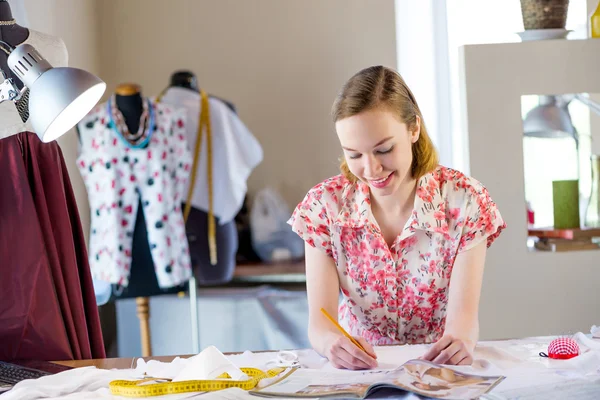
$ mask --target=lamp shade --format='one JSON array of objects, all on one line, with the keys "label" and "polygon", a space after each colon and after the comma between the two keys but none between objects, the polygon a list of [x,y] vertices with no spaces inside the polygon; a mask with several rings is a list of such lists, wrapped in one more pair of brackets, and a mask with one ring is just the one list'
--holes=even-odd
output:
[{"label": "lamp shade", "polygon": [[53,68],[31,45],[23,44],[12,51],[8,59],[9,68],[15,73],[30,90],[29,99],[29,108],[30,120],[35,132],[43,142],[51,142],[75,126],[97,103],[101,98],[106,88],[106,84],[97,77],[84,70],[68,67]]},{"label": "lamp shade", "polygon": [[542,96],[540,104],[531,110],[526,116],[523,122],[523,128],[525,136],[544,138],[566,138],[576,137],[576,131],[574,127],[569,113],[566,107],[558,104],[555,96]]}]

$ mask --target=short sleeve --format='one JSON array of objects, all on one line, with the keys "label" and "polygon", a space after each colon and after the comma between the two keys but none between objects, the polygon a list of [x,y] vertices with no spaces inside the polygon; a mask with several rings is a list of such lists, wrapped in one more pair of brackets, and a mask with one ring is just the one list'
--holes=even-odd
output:
[{"label": "short sleeve", "polygon": [[467,189],[465,213],[465,218],[460,239],[458,252],[460,253],[468,250],[480,244],[483,240],[487,240],[487,247],[491,247],[490,246],[506,227],[506,225],[497,206],[489,194],[488,190],[480,182],[475,182]]},{"label": "short sleeve", "polygon": [[288,222],[291,226],[293,231],[297,234],[307,243],[314,247],[325,251],[328,256],[333,257],[331,240],[330,225],[330,219],[328,215],[328,209],[326,201],[323,196],[323,191],[322,187],[316,187],[310,190],[302,202],[297,206]]}]

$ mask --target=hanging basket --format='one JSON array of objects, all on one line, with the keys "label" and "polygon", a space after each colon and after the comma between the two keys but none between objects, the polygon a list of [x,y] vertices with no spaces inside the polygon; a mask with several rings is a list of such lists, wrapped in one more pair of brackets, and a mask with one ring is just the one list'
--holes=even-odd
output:
[{"label": "hanging basket", "polygon": [[566,25],[566,21],[568,12],[569,0],[521,0],[521,10],[525,30],[540,29],[564,29]]}]

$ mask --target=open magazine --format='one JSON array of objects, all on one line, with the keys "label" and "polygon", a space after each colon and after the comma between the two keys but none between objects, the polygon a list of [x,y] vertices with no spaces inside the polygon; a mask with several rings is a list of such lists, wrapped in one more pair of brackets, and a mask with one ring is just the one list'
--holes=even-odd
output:
[{"label": "open magazine", "polygon": [[396,369],[392,370],[377,370],[356,372],[340,371],[328,372],[306,369],[296,369],[268,386],[250,391],[254,395],[266,397],[297,397],[310,398],[339,397],[363,399],[384,388],[387,393],[390,389],[415,393],[420,395],[438,399],[458,400],[475,399],[489,392],[505,378],[504,376],[485,376],[462,373],[447,367],[422,360],[411,360]]}]

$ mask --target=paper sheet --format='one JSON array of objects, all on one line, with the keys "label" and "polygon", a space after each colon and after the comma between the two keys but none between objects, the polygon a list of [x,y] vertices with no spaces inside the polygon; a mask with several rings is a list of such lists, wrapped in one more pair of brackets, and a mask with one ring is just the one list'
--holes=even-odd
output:
[{"label": "paper sheet", "polygon": [[483,398],[491,400],[496,398],[510,400],[516,399],[523,400],[563,400],[567,399],[588,400],[598,400],[600,397],[600,383],[596,382],[571,382],[573,383],[549,384],[524,387],[519,389],[504,391],[499,395],[493,397],[489,396]]}]

